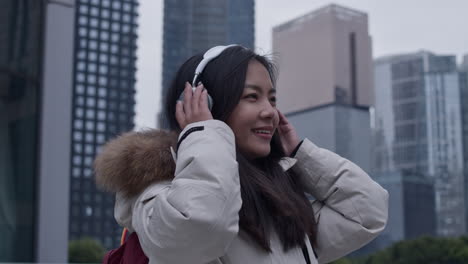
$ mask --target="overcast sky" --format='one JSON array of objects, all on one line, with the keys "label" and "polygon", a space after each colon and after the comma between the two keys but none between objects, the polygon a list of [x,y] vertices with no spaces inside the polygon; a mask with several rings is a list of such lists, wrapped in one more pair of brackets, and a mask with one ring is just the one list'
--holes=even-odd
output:
[{"label": "overcast sky", "polygon": [[[256,0],[255,13],[255,47],[261,53],[271,53],[271,31],[274,26],[278,25],[331,3],[337,4],[368,13],[369,19],[369,30],[373,43],[373,58],[385,55],[418,51],[422,49],[428,50],[438,54],[450,54],[457,55],[459,62],[463,54],[468,54],[468,0],[336,0],[332,2],[320,0]],[[156,127],[156,114],[159,110],[160,104],[161,73],[162,57],[162,38],[163,0],[140,0],[139,16],[139,28],[136,95],[136,129],[147,127]]]}]

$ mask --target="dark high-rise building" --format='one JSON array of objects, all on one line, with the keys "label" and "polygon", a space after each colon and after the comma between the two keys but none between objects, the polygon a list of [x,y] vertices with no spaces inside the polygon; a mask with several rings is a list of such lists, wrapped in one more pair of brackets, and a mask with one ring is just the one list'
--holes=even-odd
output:
[{"label": "dark high-rise building", "polygon": [[69,186],[72,84],[72,67],[74,12],[74,0],[48,1],[24,0],[5,0],[0,9],[0,231],[2,238],[0,245],[0,262],[49,262],[67,263]]},{"label": "dark high-rise building", "polygon": [[389,194],[389,207],[387,224],[383,232],[374,240],[355,253],[350,254],[355,256],[362,255],[366,255],[385,248],[399,241],[409,239],[414,239],[423,236],[436,236],[435,194],[434,189],[434,184],[424,175],[407,171],[394,171],[392,172],[384,172],[371,174],[375,180],[385,188]]},{"label": "dark high-rise building", "polygon": [[97,190],[94,184],[92,166],[94,158],[100,147],[103,143],[121,133],[133,129],[134,105],[136,62],[137,18],[138,0],[77,0],[76,4],[75,27],[75,44],[73,72],[73,101],[71,151],[70,188],[69,235],[70,240],[78,239],[85,236],[94,238],[102,242],[106,248],[116,247],[120,241],[121,228],[116,223],[113,215],[114,197]]},{"label": "dark high-rise building", "polygon": [[[464,167],[464,189],[468,190],[468,102],[468,55],[465,55],[459,71],[460,91],[460,99],[462,111],[462,118],[463,140],[463,145]],[[468,191],[465,191],[465,210],[466,230],[468,230]]]},{"label": "dark high-rise building", "polygon": [[[164,102],[165,95],[176,72],[183,62],[193,55],[200,52],[217,45],[239,44],[249,48],[254,48],[254,0],[164,0],[164,7],[163,51],[162,84],[162,102]],[[163,118],[163,108],[158,118],[159,126],[165,127],[165,122]]]}]

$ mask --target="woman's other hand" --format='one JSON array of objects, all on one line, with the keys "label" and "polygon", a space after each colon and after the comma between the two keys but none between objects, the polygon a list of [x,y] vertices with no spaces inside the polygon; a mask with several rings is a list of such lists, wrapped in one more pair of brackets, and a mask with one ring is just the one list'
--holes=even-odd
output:
[{"label": "woman's other hand", "polygon": [[192,90],[192,86],[186,81],[184,92],[184,101],[177,101],[175,116],[178,123],[181,129],[184,129],[187,125],[191,123],[213,119],[212,115],[208,107],[208,98],[207,91],[202,84],[196,87],[195,91]]},{"label": "woman's other hand", "polygon": [[279,121],[278,130],[282,145],[286,155],[290,156],[293,151],[298,145],[300,142],[299,138],[294,127],[293,126],[282,113],[278,110],[279,117]]}]

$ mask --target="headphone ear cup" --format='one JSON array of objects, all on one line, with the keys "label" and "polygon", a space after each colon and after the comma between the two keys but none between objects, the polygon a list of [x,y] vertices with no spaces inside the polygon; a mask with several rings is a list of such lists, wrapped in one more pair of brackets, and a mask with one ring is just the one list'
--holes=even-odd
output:
[{"label": "headphone ear cup", "polygon": [[[211,112],[212,110],[213,104],[213,100],[211,96],[208,93],[207,96],[208,102],[208,107]],[[183,103],[184,99],[184,92],[182,92],[178,99],[178,101],[182,101]]]},{"label": "headphone ear cup", "polygon": [[213,104],[213,100],[211,96],[209,96],[211,95],[207,93],[208,103],[208,107],[211,112],[212,110]]}]

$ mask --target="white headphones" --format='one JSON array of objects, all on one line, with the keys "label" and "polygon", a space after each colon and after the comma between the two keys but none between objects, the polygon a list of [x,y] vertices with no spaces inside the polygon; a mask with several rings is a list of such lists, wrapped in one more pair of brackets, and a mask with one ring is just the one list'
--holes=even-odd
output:
[{"label": "white headphones", "polygon": [[[230,44],[232,45],[222,46],[216,46],[206,51],[201,62],[200,62],[196,68],[194,77],[192,83],[192,91],[194,92],[197,85],[197,82],[198,78],[201,74],[208,63],[212,60],[219,56],[222,52],[228,48],[235,46],[239,46],[236,44]],[[211,112],[213,104],[213,100],[212,97],[208,94],[208,106]],[[184,98],[183,93],[183,91],[178,100],[183,101]]]}]

